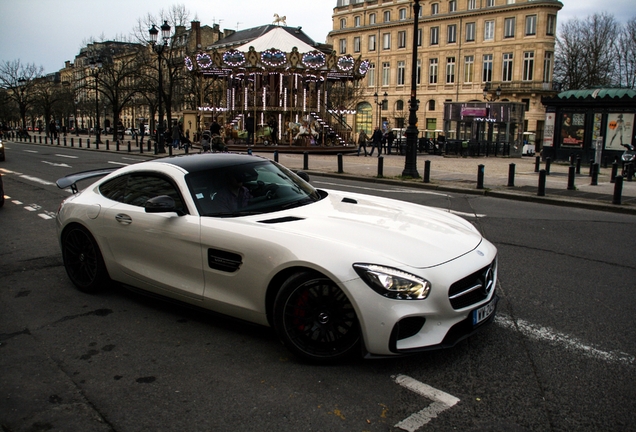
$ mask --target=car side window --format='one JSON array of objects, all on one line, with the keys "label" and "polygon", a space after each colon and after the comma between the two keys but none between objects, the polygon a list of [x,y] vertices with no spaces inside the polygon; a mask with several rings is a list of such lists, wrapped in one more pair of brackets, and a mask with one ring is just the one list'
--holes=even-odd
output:
[{"label": "car side window", "polygon": [[175,186],[166,178],[156,174],[146,173],[140,173],[118,177],[100,186],[100,192],[106,197],[112,200],[139,207],[143,207],[148,199],[162,195],[166,195],[171,197],[175,201],[176,209],[181,211],[187,214],[187,210],[184,205],[181,196]]}]

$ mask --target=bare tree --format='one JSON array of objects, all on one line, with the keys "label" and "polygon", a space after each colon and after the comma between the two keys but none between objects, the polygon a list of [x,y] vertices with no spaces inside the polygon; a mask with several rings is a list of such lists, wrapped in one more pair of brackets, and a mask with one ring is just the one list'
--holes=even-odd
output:
[{"label": "bare tree", "polygon": [[621,31],[617,42],[618,52],[619,80],[621,87],[636,89],[636,18],[631,18],[624,26]]},{"label": "bare tree", "polygon": [[22,123],[22,127],[26,132],[26,119],[27,113],[33,106],[34,101],[36,80],[42,76],[44,70],[42,66],[39,67],[34,64],[22,65],[19,59],[14,61],[6,61],[0,65],[0,88],[6,90],[6,96],[17,105]]},{"label": "bare tree", "polygon": [[556,43],[555,66],[555,75],[556,81],[561,83],[564,89],[586,89],[604,86],[612,86],[617,84],[618,60],[616,41],[618,36],[620,26],[614,17],[604,13],[602,14],[594,14],[583,20],[575,18],[564,23],[561,27]]}]

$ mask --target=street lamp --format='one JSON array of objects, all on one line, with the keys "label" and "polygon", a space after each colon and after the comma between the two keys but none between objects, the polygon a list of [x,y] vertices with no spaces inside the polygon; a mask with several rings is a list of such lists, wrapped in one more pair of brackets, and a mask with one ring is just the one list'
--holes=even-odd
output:
[{"label": "street lamp", "polygon": [[170,38],[170,32],[171,28],[165,20],[163,24],[160,28],[161,30],[162,42],[158,44],[158,34],[159,32],[154,24],[152,26],[149,30],[150,39],[150,43],[153,49],[158,55],[158,99],[159,123],[157,127],[157,146],[158,144],[157,153],[165,153],[164,139],[163,134],[163,114],[162,101],[163,97],[162,80],[162,54],[164,49],[168,46],[168,42]]},{"label": "street lamp", "polygon": [[419,101],[416,96],[417,86],[417,71],[416,67],[417,63],[418,27],[420,8],[420,0],[414,0],[413,9],[413,19],[414,23],[413,28],[412,56],[411,69],[411,92],[409,104],[409,113],[408,126],[405,131],[406,139],[406,150],[405,165],[402,176],[414,178],[419,178],[420,176],[417,170],[417,141],[418,137],[417,122],[417,112],[419,105]]},{"label": "street lamp", "polygon": [[500,86],[499,85],[495,91],[494,89],[494,95],[490,96],[491,89],[490,86],[490,82],[486,82],[485,86],[483,90],[483,94],[484,100],[492,102],[498,100],[501,94],[502,90]]},{"label": "street lamp", "polygon": [[388,102],[387,96],[388,98],[388,96],[387,92],[384,93],[382,101],[379,101],[379,96],[377,92],[372,96],[374,96],[374,100],[377,106],[377,109],[378,127],[381,128],[381,108],[384,104]]},{"label": "street lamp", "polygon": [[103,65],[101,58],[92,58],[89,64],[91,71],[95,83],[96,115],[96,142],[97,144],[101,143],[100,138],[100,129],[99,110],[98,87],[98,83],[99,71]]}]

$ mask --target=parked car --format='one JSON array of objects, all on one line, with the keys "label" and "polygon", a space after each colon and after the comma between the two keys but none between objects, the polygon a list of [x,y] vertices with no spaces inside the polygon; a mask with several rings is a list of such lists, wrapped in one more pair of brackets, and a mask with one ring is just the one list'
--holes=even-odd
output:
[{"label": "parked car", "polygon": [[[332,362],[356,353],[371,356],[392,356],[452,346],[493,320],[496,308],[497,250],[471,223],[446,211],[390,199],[342,191],[314,189],[305,174],[297,174],[266,158],[226,153],[209,153],[152,160],[120,168],[77,173],[57,180],[58,186],[77,192],[62,203],[57,215],[57,229],[65,268],[72,283],[83,292],[97,292],[112,281],[273,328],[287,348],[302,359],[317,362]],[[78,193],[77,182],[96,176],[104,177]]]}]

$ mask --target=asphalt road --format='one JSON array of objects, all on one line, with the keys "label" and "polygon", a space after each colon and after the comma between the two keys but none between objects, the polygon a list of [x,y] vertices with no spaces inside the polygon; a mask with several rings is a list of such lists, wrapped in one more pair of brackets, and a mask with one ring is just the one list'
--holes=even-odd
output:
[{"label": "asphalt road", "polygon": [[636,216],[504,200],[482,196],[445,193],[315,176],[311,180],[315,187],[354,190],[448,209],[472,221],[500,250],[499,307],[495,324],[451,349],[395,359],[357,360],[326,368],[300,363],[285,350],[270,329],[152,299],[120,288],[96,296],[76,292],[65,274],[55,234],[54,215],[61,200],[69,195],[52,184],[62,175],[87,169],[133,163],[145,157],[8,143],[7,161],[0,164],[7,200],[0,214],[0,423],[3,431],[241,431],[245,430],[326,431],[468,430],[545,431],[633,431],[636,423],[636,355],[635,280]]}]

